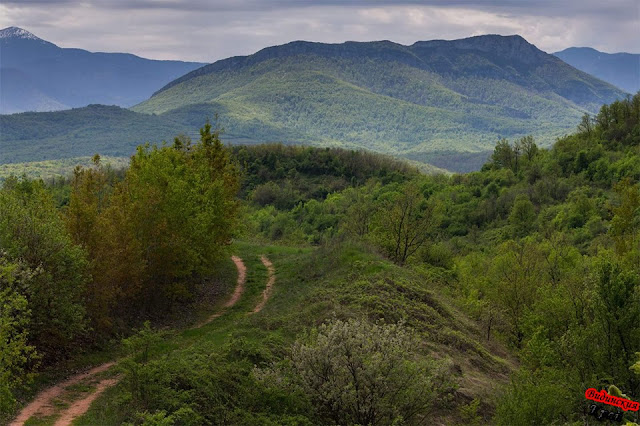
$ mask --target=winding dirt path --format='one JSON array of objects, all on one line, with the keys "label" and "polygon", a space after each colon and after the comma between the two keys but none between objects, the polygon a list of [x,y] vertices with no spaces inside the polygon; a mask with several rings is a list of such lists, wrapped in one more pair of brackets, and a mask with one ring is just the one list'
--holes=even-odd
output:
[{"label": "winding dirt path", "polygon": [[65,410],[55,423],[55,426],[64,426],[71,425],[72,421],[86,413],[95,399],[96,399],[107,389],[119,383],[120,377],[105,379],[99,382],[92,393],[82,399],[75,401],[70,407]]},{"label": "winding dirt path", "polygon": [[[64,395],[69,387],[90,380],[99,374],[106,371],[117,363],[112,361],[93,368],[85,372],[77,374],[62,382],[40,392],[32,402],[28,404],[10,424],[10,426],[22,426],[30,418],[35,415],[42,417],[56,414],[55,400]],[[89,395],[75,401],[67,408],[63,410],[60,416],[55,422],[55,426],[66,426],[71,424],[74,420],[87,412],[93,402],[106,390],[119,382],[120,377],[102,379]],[[238,271],[238,275],[236,287],[229,300],[225,303],[220,311],[212,315],[194,328],[199,328],[224,314],[228,308],[233,307],[243,294],[246,280],[246,267],[240,257],[232,256],[233,261]]]},{"label": "winding dirt path", "polygon": [[236,256],[232,256],[232,259],[236,266],[238,273],[237,283],[234,291],[229,300],[225,303],[220,311],[215,313],[202,322],[193,327],[195,329],[199,328],[209,323],[215,319],[223,315],[227,309],[235,305],[242,295],[245,289],[246,275],[246,267],[242,259]]},{"label": "winding dirt path", "polygon": [[258,313],[263,309],[271,295],[276,278],[275,275],[275,268],[271,262],[266,256],[262,255],[261,257],[261,261],[268,271],[268,280],[265,289],[262,294],[262,299],[255,307],[251,313]]},{"label": "winding dirt path", "polygon": [[116,362],[109,362],[93,368],[85,372],[75,375],[64,381],[45,390],[38,394],[34,400],[25,407],[14,421],[9,424],[13,426],[23,425],[28,419],[34,415],[46,416],[51,415],[55,412],[53,401],[64,393],[67,388],[79,383],[107,370],[113,366]]}]

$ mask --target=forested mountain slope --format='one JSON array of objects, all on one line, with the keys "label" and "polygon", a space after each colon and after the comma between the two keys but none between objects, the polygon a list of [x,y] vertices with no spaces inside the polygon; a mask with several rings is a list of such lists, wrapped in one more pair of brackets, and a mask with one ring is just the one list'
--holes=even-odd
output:
[{"label": "forested mountain slope", "polygon": [[48,112],[30,112],[8,115],[0,115],[0,164],[72,158],[99,154],[123,157],[128,157],[133,154],[137,145],[147,142],[159,142],[170,137],[187,131],[193,135],[193,130],[166,118],[141,114],[115,106],[91,105],[85,107],[68,110]]},{"label": "forested mountain slope", "polygon": [[359,147],[400,155],[460,170],[466,166],[445,159],[452,152],[480,153],[491,149],[499,137],[519,137],[530,133],[543,144],[550,144],[556,137],[569,132],[584,111],[595,112],[600,105],[624,96],[623,92],[541,51],[518,36],[487,35],[452,41],[427,41],[405,46],[387,41],[358,43],[331,44],[296,42],[264,49],[251,56],[229,58],[198,69],[170,83],[148,100],[134,107],[134,111],[202,120],[204,116],[219,112],[228,137],[254,141],[290,141]]},{"label": "forested mountain slope", "polygon": [[[531,134],[541,146],[548,146],[559,136],[570,133],[585,111],[594,113],[601,104],[626,96],[621,90],[580,71],[541,51],[518,36],[505,37],[490,35],[460,40],[419,42],[407,47],[387,41],[360,43],[331,44],[296,42],[264,49],[251,56],[229,58],[198,69],[173,81],[128,113],[114,108],[93,107],[61,112],[62,116],[30,114],[0,117],[2,153],[0,163],[51,160],[91,155],[96,152],[111,156],[130,155],[137,144],[171,139],[182,132],[193,137],[193,130],[217,114],[224,130],[223,139],[234,144],[272,142],[366,149],[404,157],[460,172],[479,169],[501,137],[516,138]],[[58,122],[51,133],[41,126],[41,122]],[[41,97],[41,102],[52,102],[49,98]]]}]

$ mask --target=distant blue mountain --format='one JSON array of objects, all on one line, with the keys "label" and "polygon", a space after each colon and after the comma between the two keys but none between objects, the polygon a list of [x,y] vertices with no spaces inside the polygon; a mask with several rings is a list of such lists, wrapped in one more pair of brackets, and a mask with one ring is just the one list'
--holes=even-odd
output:
[{"label": "distant blue mountain", "polygon": [[572,47],[559,52],[554,53],[554,55],[576,68],[610,83],[630,93],[634,94],[640,90],[640,54],[620,53],[616,53],[612,54],[601,52],[592,48],[582,47]]},{"label": "distant blue mountain", "polygon": [[61,48],[52,43],[41,39],[21,28],[10,27],[0,30],[0,113],[5,114],[28,111],[50,111],[85,106],[89,104],[103,104],[129,107],[149,98],[155,91],[177,78],[205,64],[191,62],[150,60],[130,54],[116,53],[94,53],[79,49]]}]

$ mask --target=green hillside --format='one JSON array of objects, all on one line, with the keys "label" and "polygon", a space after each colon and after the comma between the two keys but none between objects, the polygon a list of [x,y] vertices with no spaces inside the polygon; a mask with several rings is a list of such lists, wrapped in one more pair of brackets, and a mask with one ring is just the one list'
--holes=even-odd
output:
[{"label": "green hillside", "polygon": [[63,159],[93,155],[97,153],[116,157],[129,157],[134,151],[136,146],[148,142],[161,142],[185,131],[186,127],[165,117],[157,117],[140,114],[115,106],[91,105],[86,107],[62,111],[0,115],[0,164]]},{"label": "green hillside", "polygon": [[432,163],[454,170],[464,170],[481,164],[487,154],[472,157],[459,165],[460,158],[449,159],[450,152],[481,153],[491,150],[499,138],[532,135],[543,145],[549,145],[557,137],[570,132],[584,112],[595,112],[601,104],[623,97],[624,93],[612,86],[578,70],[535,48],[520,37],[481,36],[463,40],[422,42],[409,46],[386,42],[329,44],[297,42],[265,49],[251,56],[230,58],[198,69],[169,84],[148,100],[134,107],[133,111],[179,117],[195,122],[217,110],[228,138],[260,142],[281,141],[312,143],[334,146],[361,147]]}]

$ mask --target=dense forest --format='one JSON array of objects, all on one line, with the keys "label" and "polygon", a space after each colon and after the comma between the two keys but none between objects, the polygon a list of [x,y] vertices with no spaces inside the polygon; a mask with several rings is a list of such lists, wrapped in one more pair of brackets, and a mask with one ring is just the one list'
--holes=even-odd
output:
[{"label": "dense forest", "polygon": [[[426,176],[405,162],[363,151],[274,145],[224,147],[209,123],[201,130],[198,142],[179,136],[170,145],[139,147],[127,169],[111,169],[95,155],[92,166],[78,167],[70,178],[46,181],[9,177],[0,190],[0,414],[8,421],[62,365],[91,365],[94,354],[119,360],[112,373],[120,381],[100,396],[78,424],[427,424],[433,422],[475,424],[580,424],[590,422],[587,388],[606,389],[612,395],[640,401],[640,96],[604,105],[596,116],[585,115],[574,134],[558,139],[551,149],[540,148],[532,137],[500,141],[482,170],[467,174]],[[239,304],[218,320],[198,329],[189,328],[207,308],[221,302],[234,280],[229,254],[243,256],[248,264],[247,289]],[[262,311],[247,316],[252,301],[260,297],[263,276],[271,274],[258,260],[267,253],[278,273],[273,297]],[[623,411],[624,421],[639,423],[638,411]]]}]

